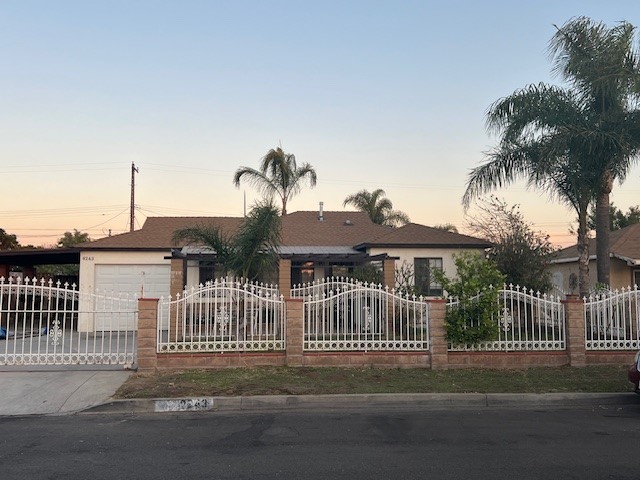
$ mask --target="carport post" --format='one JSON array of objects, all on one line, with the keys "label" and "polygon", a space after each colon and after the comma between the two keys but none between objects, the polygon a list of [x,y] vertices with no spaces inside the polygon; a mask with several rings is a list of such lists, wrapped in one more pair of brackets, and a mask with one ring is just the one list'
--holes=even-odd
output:
[{"label": "carport post", "polygon": [[138,300],[138,328],[136,340],[137,364],[139,372],[155,372],[157,368],[157,333],[158,299],[148,299],[142,298]]}]

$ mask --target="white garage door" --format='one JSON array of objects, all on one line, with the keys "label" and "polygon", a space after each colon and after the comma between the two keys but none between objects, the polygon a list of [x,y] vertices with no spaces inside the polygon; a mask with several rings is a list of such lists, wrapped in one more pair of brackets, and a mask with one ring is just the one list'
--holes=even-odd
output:
[{"label": "white garage door", "polygon": [[[168,297],[170,293],[170,265],[95,265],[95,286],[100,296],[104,294],[108,296],[120,294],[135,294],[139,297],[152,298]],[[96,314],[96,330],[130,330],[134,328],[132,316],[125,316],[114,318],[104,314]]]}]

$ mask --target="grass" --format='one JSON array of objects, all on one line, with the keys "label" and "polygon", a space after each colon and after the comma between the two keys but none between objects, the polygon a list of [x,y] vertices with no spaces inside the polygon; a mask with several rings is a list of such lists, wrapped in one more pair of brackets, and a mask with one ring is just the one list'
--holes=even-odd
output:
[{"label": "grass", "polygon": [[486,369],[466,369],[439,371],[424,369],[328,368],[299,368],[277,367],[244,368],[213,370],[188,370],[176,372],[151,374],[134,374],[116,393],[116,398],[163,398],[201,396],[297,395],[379,393],[540,393],[563,392],[625,392],[633,390],[627,379],[627,366],[590,366],[583,368],[560,367],[556,368],[548,367],[504,370]]}]

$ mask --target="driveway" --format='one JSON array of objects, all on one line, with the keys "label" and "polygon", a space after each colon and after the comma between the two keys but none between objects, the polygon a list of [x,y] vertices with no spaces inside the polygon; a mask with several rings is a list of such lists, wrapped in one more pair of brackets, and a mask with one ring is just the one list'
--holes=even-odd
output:
[{"label": "driveway", "polygon": [[89,407],[101,404],[110,399],[121,385],[125,382],[132,372],[121,370],[63,370],[47,371],[5,370],[0,372],[0,383],[2,391],[0,398],[0,416],[58,414],[67,414],[83,410]]}]

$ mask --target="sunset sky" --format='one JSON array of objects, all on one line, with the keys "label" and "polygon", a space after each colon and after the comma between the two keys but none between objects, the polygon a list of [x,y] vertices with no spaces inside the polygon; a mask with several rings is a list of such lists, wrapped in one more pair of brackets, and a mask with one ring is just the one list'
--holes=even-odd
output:
[{"label": "sunset sky", "polygon": [[[52,1],[6,0],[0,2],[0,57],[3,68],[0,77],[0,145],[2,185],[0,228],[17,235],[22,244],[51,245],[67,230],[78,229],[96,238],[128,231],[131,163],[140,168],[136,178],[136,228],[149,216],[242,216],[245,192],[248,205],[259,197],[250,187],[235,189],[231,179],[238,166],[257,167],[263,154],[278,146],[316,167],[318,186],[304,191],[290,202],[289,211],[316,209],[322,200],[326,210],[343,210],[344,197],[359,190],[383,188],[396,208],[407,213],[414,222],[430,225],[451,223],[466,231],[461,199],[469,171],[498,140],[485,132],[484,115],[493,102],[531,83],[560,81],[552,76],[546,47],[556,27],[581,14],[611,24],[622,19],[640,27],[640,10],[637,1],[322,1]],[[518,184],[494,193],[511,204],[519,203],[524,217],[562,246],[575,242],[569,232],[575,215],[565,207]],[[640,203],[640,166],[635,166],[623,186],[615,185],[612,201],[623,210]]]}]

